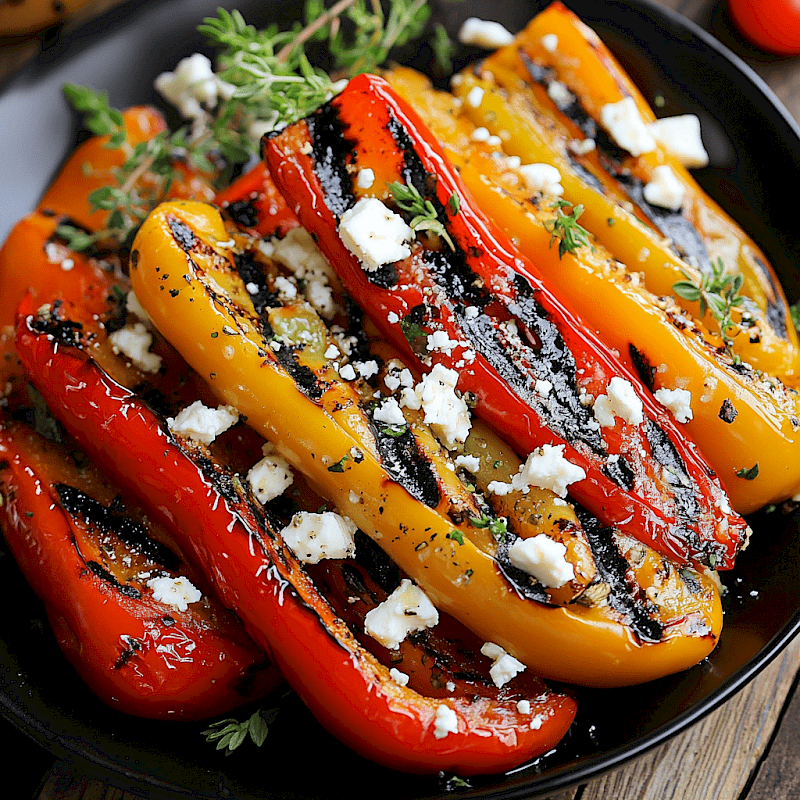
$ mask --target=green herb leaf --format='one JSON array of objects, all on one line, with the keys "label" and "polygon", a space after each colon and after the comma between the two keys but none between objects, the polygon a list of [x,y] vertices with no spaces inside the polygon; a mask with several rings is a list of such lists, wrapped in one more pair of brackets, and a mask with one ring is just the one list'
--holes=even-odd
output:
[{"label": "green herb leaf", "polygon": [[407,425],[394,425],[388,424],[380,427],[381,432],[393,438],[398,438],[405,434],[408,430]]},{"label": "green herb leaf", "polygon": [[736,471],[737,477],[742,478],[746,480],[754,480],[758,476],[759,472],[759,465],[757,461],[752,467],[748,468],[743,468]]},{"label": "green herb leaf", "polygon": [[[563,258],[565,253],[575,253],[580,247],[589,245],[589,232],[576,221],[582,214],[584,209],[582,205],[574,205],[564,200],[559,200],[550,206],[556,210],[556,217],[544,225],[551,234],[550,247],[557,240],[559,244],[559,258]],[[573,209],[569,215],[564,212],[565,207]]]},{"label": "green herb leaf", "polygon": [[453,529],[447,534],[447,538],[456,541],[460,545],[464,544],[463,536],[463,532]]},{"label": "green herb leaf", "polygon": [[409,215],[413,215],[408,224],[414,230],[428,230],[436,234],[446,241],[451,250],[455,251],[455,246],[444,225],[439,219],[436,209],[431,201],[423,197],[414,185],[402,184],[398,182],[389,182],[388,187],[392,194],[397,205]]},{"label": "green herb leaf", "polygon": [[234,719],[226,719],[213,723],[201,734],[205,736],[207,742],[216,742],[216,750],[226,750],[226,755],[230,755],[235,750],[249,737],[257,747],[262,746],[268,734],[269,726],[277,716],[278,709],[258,710],[242,723]]},{"label": "green herb leaf", "polygon": [[337,473],[341,473],[345,472],[345,462],[350,458],[346,453],[341,459],[327,468],[329,472]]}]

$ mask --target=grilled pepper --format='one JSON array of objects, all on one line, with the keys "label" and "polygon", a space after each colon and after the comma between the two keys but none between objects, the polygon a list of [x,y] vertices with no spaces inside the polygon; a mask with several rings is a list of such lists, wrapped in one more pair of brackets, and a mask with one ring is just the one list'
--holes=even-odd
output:
[{"label": "grilled pepper", "polygon": [[653,295],[643,284],[640,274],[630,272],[597,242],[561,254],[550,242],[554,213],[537,195],[533,197],[496,149],[473,140],[474,127],[458,110],[452,95],[432,89],[425,76],[406,68],[395,68],[387,76],[395,90],[406,98],[414,98],[416,110],[441,142],[482,211],[505,231],[523,253],[537,253],[537,262],[550,283],[567,298],[574,309],[607,344],[615,348],[631,370],[635,370],[650,391],[682,389],[690,395],[691,416],[685,428],[725,484],[733,507],[741,514],[750,513],[767,504],[781,501],[800,492],[800,465],[794,455],[799,441],[800,406],[796,391],[734,359],[724,351],[721,340],[669,299]]},{"label": "grilled pepper", "polygon": [[[339,273],[344,284],[386,337],[419,366],[428,370],[433,362],[460,370],[458,387],[477,398],[476,412],[504,434],[524,456],[546,444],[564,446],[566,458],[587,477],[571,484],[571,494],[606,524],[617,525],[680,562],[694,561],[729,569],[748,529],[744,521],[730,510],[724,491],[695,447],[655,403],[639,380],[568,310],[543,281],[537,269],[480,212],[434,140],[413,111],[379,77],[359,76],[338,96],[312,116],[289,127],[264,143],[264,153],[275,182]],[[416,240],[410,247],[411,257],[370,273],[343,243],[338,231],[342,214],[355,207],[358,196],[386,197],[392,180],[408,186],[434,209],[435,222],[453,244]],[[598,398],[608,393],[613,379],[630,386],[642,416],[599,421]],[[367,191],[356,188],[355,171],[372,168],[375,180]],[[551,387],[541,395],[533,388],[538,380]],[[435,343],[443,335],[450,345],[437,351]],[[594,398],[595,418],[589,405]]]},{"label": "grilled pepper", "polygon": [[[575,713],[575,703],[569,696],[549,691],[539,680],[528,680],[524,696],[512,690],[501,695],[490,687],[454,696],[427,697],[394,681],[385,666],[366,650],[313,586],[305,570],[282,541],[271,515],[255,502],[236,475],[217,462],[206,447],[173,435],[163,419],[133,392],[112,380],[85,351],[84,328],[55,313],[48,331],[29,306],[21,310],[18,349],[31,374],[66,425],[91,455],[138,492],[152,519],[174,524],[178,541],[212,579],[223,602],[236,611],[255,640],[271,653],[298,694],[327,728],[360,753],[395,768],[419,772],[451,770],[464,774],[502,771],[551,748],[564,735]],[[449,717],[458,730],[443,735],[440,721]],[[530,702],[531,712],[524,712],[516,706],[523,697]],[[94,336],[87,319],[85,333]],[[541,725],[531,726],[531,713]]]},{"label": "grilled pepper", "polygon": [[149,579],[173,580],[181,576],[195,586],[204,582],[168,545],[169,532],[156,533],[140,512],[123,504],[118,490],[90,466],[76,467],[82,462],[22,424],[4,418],[0,420],[0,519],[6,542],[28,581],[42,600],[56,638],[67,659],[95,693],[110,706],[136,716],[178,719],[205,719],[260,698],[281,680],[278,673],[231,613],[205,594],[201,600],[177,607],[157,598]]}]

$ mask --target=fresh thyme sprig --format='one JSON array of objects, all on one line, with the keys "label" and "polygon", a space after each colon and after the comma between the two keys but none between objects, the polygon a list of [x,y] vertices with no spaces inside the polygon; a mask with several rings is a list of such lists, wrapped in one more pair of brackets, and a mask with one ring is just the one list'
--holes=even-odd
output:
[{"label": "fresh thyme sprig", "polygon": [[455,246],[443,223],[439,220],[437,212],[432,202],[422,196],[415,186],[391,181],[388,186],[398,207],[407,213],[413,215],[408,224],[415,231],[422,231],[427,230],[440,236],[449,246],[455,252]]},{"label": "fresh thyme sprig", "polygon": [[216,742],[216,750],[226,750],[225,755],[230,755],[247,739],[248,735],[256,746],[261,747],[266,739],[269,731],[269,726],[275,719],[278,713],[278,709],[256,710],[247,720],[240,722],[234,719],[224,719],[211,724],[207,729],[202,732],[208,742]]},{"label": "fresh thyme sprig", "polygon": [[676,282],[672,287],[674,292],[680,297],[691,302],[699,302],[701,318],[709,310],[719,326],[720,333],[726,348],[730,351],[732,340],[728,334],[729,330],[738,330],[738,326],[732,319],[733,309],[744,304],[746,299],[739,294],[743,283],[743,276],[726,273],[722,259],[718,258],[711,266],[711,272],[702,273],[699,284],[684,272],[686,280]]},{"label": "fresh thyme sprig", "polygon": [[[580,225],[577,221],[584,209],[583,205],[574,205],[564,200],[558,200],[550,206],[556,210],[556,217],[544,225],[551,234],[550,247],[557,240],[559,244],[559,258],[563,257],[565,253],[575,253],[580,247],[589,245],[589,235],[587,230]],[[571,213],[567,214],[562,210],[566,207],[571,208]]]},{"label": "fresh thyme sprig", "polygon": [[482,513],[480,517],[471,517],[469,521],[473,527],[481,529],[486,528],[492,533],[495,538],[501,541],[505,540],[508,533],[506,522],[504,518],[494,518]]}]

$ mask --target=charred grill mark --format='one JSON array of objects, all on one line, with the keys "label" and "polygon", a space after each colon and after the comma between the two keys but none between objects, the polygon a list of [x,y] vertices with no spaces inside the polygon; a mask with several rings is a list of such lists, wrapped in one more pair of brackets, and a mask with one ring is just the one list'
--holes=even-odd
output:
[{"label": "charred grill mark", "polygon": [[96,561],[86,561],[86,565],[96,576],[108,583],[125,596],[134,599],[141,599],[141,592],[133,586],[120,583],[109,571]]},{"label": "charred grill mark", "polygon": [[640,379],[652,394],[655,388],[655,379],[656,369],[652,365],[647,357],[631,343],[629,345],[629,351],[633,365]]},{"label": "charred grill mark", "polygon": [[107,300],[109,307],[108,311],[103,318],[103,325],[107,334],[109,334],[122,328],[126,325],[128,316],[126,302],[127,295],[123,292],[114,291],[108,295]]},{"label": "charred grill mark", "polygon": [[144,525],[135,521],[125,514],[120,503],[114,503],[109,507],[104,506],[93,498],[75,487],[57,482],[54,486],[58,494],[61,504],[70,516],[83,519],[87,523],[96,527],[104,533],[112,533],[125,544],[166,569],[177,571],[180,566],[180,561],[171,550],[150,537]]},{"label": "charred grill mark", "polygon": [[644,196],[644,185],[641,180],[618,172],[615,176],[632,201],[642,210],[645,215],[661,232],[664,236],[671,240],[671,247],[681,258],[694,261],[704,273],[710,271],[710,261],[707,249],[700,234],[691,222],[682,214],[680,208],[676,211],[649,204]]},{"label": "charred grill mark", "polygon": [[767,320],[773,329],[781,338],[786,339],[788,334],[785,304],[781,300],[781,289],[770,269],[757,255],[753,254],[753,260],[770,286],[772,291],[767,296],[767,307],[766,312]]},{"label": "charred grill mark", "polygon": [[346,335],[351,338],[350,352],[349,356],[351,360],[359,360],[363,362],[371,360],[376,360],[370,352],[370,344],[364,330],[363,320],[364,312],[349,295],[345,295],[345,310],[347,321]]},{"label": "charred grill mark", "polygon": [[158,414],[165,418],[176,414],[178,410],[177,405],[169,400],[167,396],[154,386],[146,384],[140,384],[133,388],[134,393],[154,411]]},{"label": "charred grill mark", "polygon": [[129,636],[128,636],[123,638],[127,645],[127,646],[121,653],[114,665],[114,669],[120,669],[127,665],[127,664],[142,647],[141,643],[137,640]]},{"label": "charred grill mark", "polygon": [[499,568],[502,574],[523,597],[545,605],[551,605],[546,590],[534,577],[514,566],[510,561],[509,550],[514,538],[507,535],[498,545],[495,557]]},{"label": "charred grill mark", "polygon": [[333,214],[338,217],[355,204],[351,178],[346,168],[348,158],[353,151],[353,142],[346,138],[345,127],[341,120],[335,107],[328,103],[319,108],[315,113],[306,119],[309,134],[311,141],[316,173],[324,191],[326,204]]},{"label": "charred grill mark", "polygon": [[389,475],[415,498],[430,508],[437,508],[441,498],[436,472],[426,457],[420,452],[416,439],[408,426],[400,435],[391,435],[385,432],[385,426],[372,421],[371,427],[375,436],[377,448],[382,465]]},{"label": "charred grill mark", "polygon": [[381,288],[390,289],[396,285],[399,279],[397,269],[394,263],[388,263],[378,267],[378,269],[370,272],[366,272],[369,282]]},{"label": "charred grill mark", "polygon": [[175,241],[182,250],[188,254],[195,247],[196,241],[195,235],[191,228],[185,223],[172,215],[168,215],[167,220],[170,230]]},{"label": "charred grill mark", "polygon": [[82,333],[84,325],[75,321],[63,319],[61,315],[62,302],[57,300],[52,305],[49,315],[45,316],[35,316],[31,322],[31,328],[38,333],[51,337],[53,341],[62,346],[81,348],[83,344]]},{"label": "charred grill mark", "polygon": [[571,157],[569,157],[570,166],[574,173],[580,178],[583,183],[601,194],[605,194],[605,189],[601,181],[592,173]]},{"label": "charred grill mark", "polygon": [[609,460],[602,469],[603,473],[626,491],[631,492],[634,487],[635,475],[629,464],[624,457],[620,456],[613,460]]},{"label": "charred grill mark", "polygon": [[724,422],[728,424],[732,424],[738,415],[738,411],[730,400],[731,399],[726,398],[721,405],[718,416]]},{"label": "charred grill mark", "polygon": [[425,251],[424,256],[424,261],[430,272],[435,278],[438,284],[444,288],[450,298],[457,298],[467,305],[472,305],[482,309],[489,303],[491,299],[489,294],[467,263],[465,254],[460,249],[453,252],[449,251]]},{"label": "charred grill mark", "polygon": [[282,345],[274,354],[279,364],[292,379],[300,392],[315,402],[319,400],[324,392],[324,386],[312,370],[298,362],[296,352],[290,346]]},{"label": "charred grill mark", "polygon": [[393,560],[368,536],[358,529],[354,536],[356,545],[355,560],[381,588],[387,595],[392,593],[400,584],[401,580],[399,569]]},{"label": "charred grill mark", "polygon": [[649,615],[644,606],[631,595],[626,578],[628,564],[619,552],[613,538],[614,528],[605,527],[592,515],[584,509],[576,506],[576,513],[585,532],[595,560],[599,578],[609,586],[608,602],[614,610],[626,617],[627,621],[635,635],[642,641],[659,642],[663,635],[663,626]]},{"label": "charred grill mark", "polygon": [[234,264],[244,285],[253,284],[258,287],[258,292],[250,295],[256,314],[261,316],[265,310],[278,307],[282,305],[277,293],[270,291],[266,285],[262,268],[257,262],[253,253],[249,251],[234,254]]},{"label": "charred grill mark", "polygon": [[252,200],[238,200],[230,203],[223,209],[232,220],[238,225],[251,228],[256,227],[259,221],[258,211]]}]

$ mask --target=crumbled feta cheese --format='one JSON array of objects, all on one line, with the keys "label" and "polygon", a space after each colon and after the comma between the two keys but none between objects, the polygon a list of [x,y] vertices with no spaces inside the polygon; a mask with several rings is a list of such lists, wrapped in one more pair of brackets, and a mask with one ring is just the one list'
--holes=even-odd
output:
[{"label": "crumbled feta cheese", "polygon": [[153,337],[142,322],[138,322],[132,325],[128,324],[112,333],[107,337],[115,354],[121,354],[129,359],[133,365],[141,371],[156,374],[161,367],[162,360],[159,355],[149,352],[153,342]]},{"label": "crumbled feta cheese", "polygon": [[405,426],[406,422],[397,400],[393,396],[383,401],[383,403],[375,409],[373,416],[376,421],[385,423],[390,425]]},{"label": "crumbled feta cheese", "polygon": [[422,408],[425,414],[424,421],[429,424],[437,437],[441,439],[447,449],[453,449],[459,444],[464,442],[471,427],[471,420],[468,406],[464,400],[456,394],[455,389],[458,379],[458,373],[437,363],[415,388],[404,390],[400,401],[408,408],[414,408],[414,402],[409,395],[415,396],[417,403],[416,408]]},{"label": "crumbled feta cheese", "polygon": [[543,36],[541,40],[542,46],[549,52],[553,52],[557,49],[558,43],[558,37],[555,33],[550,33]]},{"label": "crumbled feta cheese", "polygon": [[568,548],[562,543],[554,540],[544,534],[540,534],[526,539],[517,539],[509,549],[509,559],[514,566],[531,575],[544,586],[550,588],[557,588],[574,579],[574,569],[572,564],[564,558]]},{"label": "crumbled feta cheese", "polygon": [[438,739],[444,738],[450,733],[458,733],[458,718],[454,710],[444,704],[440,704],[437,708],[435,718],[433,736]]},{"label": "crumbled feta cheese", "polygon": [[146,586],[152,590],[154,600],[169,605],[182,612],[187,610],[189,604],[202,600],[202,593],[184,576],[173,578],[165,576],[149,579]]},{"label": "crumbled feta cheese", "polygon": [[472,455],[460,455],[455,458],[455,467],[463,467],[473,474],[479,472],[481,464],[480,458]]},{"label": "crumbled feta cheese", "polygon": [[216,409],[207,407],[199,399],[179,412],[175,418],[167,418],[167,424],[171,431],[186,438],[206,444],[211,444],[215,438],[237,423],[239,418],[238,412],[230,405],[220,406]]},{"label": "crumbled feta cheese", "polygon": [[290,280],[283,276],[278,275],[274,281],[274,287],[283,300],[292,300],[296,298],[297,294],[297,286]]},{"label": "crumbled feta cheese", "polygon": [[466,99],[468,104],[475,109],[479,108],[483,101],[484,95],[484,88],[475,85],[468,94]]},{"label": "crumbled feta cheese", "polygon": [[314,513],[308,512],[298,512],[293,517],[289,525],[281,530],[281,535],[284,541],[293,551],[299,560],[304,563],[315,564],[324,559],[353,557],[355,550],[354,536],[357,526],[350,519],[333,512]]},{"label": "crumbled feta cheese", "polygon": [[473,319],[478,317],[481,311],[475,306],[467,306],[464,312],[465,318],[469,319]]},{"label": "crumbled feta cheese", "polygon": [[60,263],[61,269],[64,271],[70,271],[74,268],[75,264],[74,260],[70,258],[64,258]]},{"label": "crumbled feta cheese", "polygon": [[602,427],[613,427],[615,423],[615,416],[619,417],[629,424],[638,425],[644,421],[642,401],[637,395],[633,386],[628,380],[618,377],[613,377],[608,386],[607,395],[601,395],[594,400],[593,407],[594,417]]},{"label": "crumbled feta cheese", "polygon": [[324,357],[328,359],[335,359],[339,357],[341,353],[338,347],[334,344],[330,344],[324,353]]},{"label": "crumbled feta cheese", "polygon": [[656,150],[656,141],[641,117],[634,99],[629,96],[615,103],[606,104],[601,110],[601,123],[608,132],[614,142],[635,157]]},{"label": "crumbled feta cheese", "polygon": [[410,256],[412,250],[406,245],[414,239],[414,232],[399,215],[394,212],[378,199],[370,197],[361,199],[341,216],[339,228],[339,235],[346,248],[357,257],[367,272],[374,272],[382,265],[402,260]]},{"label": "crumbled feta cheese", "polygon": [[391,324],[397,324],[400,319],[396,312],[390,311],[387,315],[387,321]]},{"label": "crumbled feta cheese", "polygon": [[359,170],[356,184],[358,188],[365,189],[371,188],[375,180],[375,172],[370,168],[363,168]]},{"label": "crumbled feta cheese", "polygon": [[374,359],[366,362],[354,362],[354,367],[357,369],[360,376],[366,380],[375,375],[380,371],[377,363]]},{"label": "crumbled feta cheese", "polygon": [[550,381],[537,379],[534,385],[534,389],[535,393],[542,397],[547,397],[553,389],[553,385]]},{"label": "crumbled feta cheese", "polygon": [[428,336],[426,346],[428,351],[444,352],[449,355],[455,347],[459,346],[460,343],[456,340],[451,340],[445,331],[435,331]]},{"label": "crumbled feta cheese", "polygon": [[577,155],[586,155],[596,149],[596,141],[592,138],[587,138],[583,139],[573,139],[570,141],[568,146],[571,152]]},{"label": "crumbled feta cheese", "polygon": [[293,473],[287,460],[275,452],[271,444],[267,443],[262,448],[263,458],[256,463],[247,473],[247,479],[257,500],[263,504],[281,495],[293,483]]},{"label": "crumbled feta cheese", "polygon": [[560,81],[554,80],[549,82],[547,89],[547,94],[560,110],[564,110],[574,103],[576,98],[564,83]]},{"label": "crumbled feta cheese", "polygon": [[471,133],[470,138],[471,140],[477,142],[487,142],[491,135],[488,129],[484,127],[478,127]]},{"label": "crumbled feta cheese", "polygon": [[485,142],[490,146],[495,147],[499,147],[503,143],[503,139],[497,135],[491,135]]},{"label": "crumbled feta cheese", "polygon": [[506,159],[506,166],[510,169],[514,170],[519,168],[521,164],[521,158],[518,156],[508,156]]},{"label": "crumbled feta cheese", "polygon": [[661,145],[684,166],[690,168],[706,167],[710,160],[702,141],[700,120],[695,114],[685,114],[656,120],[648,125],[648,129],[657,142]]},{"label": "crumbled feta cheese", "polygon": [[514,486],[510,483],[499,481],[491,481],[487,487],[488,493],[500,496],[505,496],[514,491]]},{"label": "crumbled feta cheese", "polygon": [[660,165],[653,168],[651,180],[644,186],[643,193],[644,199],[650,204],[676,211],[682,206],[686,189],[670,166],[666,165]]},{"label": "crumbled feta cheese", "polygon": [[563,194],[564,190],[561,184],[561,175],[558,169],[548,164],[542,163],[534,163],[520,166],[517,170],[523,178],[528,189],[533,192],[538,192],[545,195],[560,196]]},{"label": "crumbled feta cheese", "polygon": [[366,633],[374,638],[386,648],[396,650],[408,634],[435,626],[439,620],[438,612],[424,592],[409,579],[403,579],[397,589],[383,602],[368,612],[364,619],[364,628]]},{"label": "crumbled feta cheese", "polygon": [[355,370],[351,364],[345,364],[339,371],[340,376],[345,380],[351,381],[356,379],[356,374]]},{"label": "crumbled feta cheese", "polygon": [[391,668],[389,672],[390,676],[395,682],[401,686],[407,686],[409,682],[409,675],[402,672],[395,668]]},{"label": "crumbled feta cheese", "polygon": [[[526,461],[520,468],[518,473],[513,476],[511,484],[514,490],[521,491],[527,493],[531,486],[547,489],[564,498],[567,493],[567,488],[570,484],[585,479],[587,473],[579,466],[571,463],[564,456],[565,445],[550,445],[546,444],[529,455]],[[501,494],[495,490],[495,494]]]},{"label": "crumbled feta cheese", "polygon": [[458,39],[462,44],[479,47],[489,50],[494,50],[509,44],[513,41],[514,37],[504,26],[497,22],[484,20],[474,17],[469,17],[463,23],[458,34]]},{"label": "crumbled feta cheese", "polygon": [[693,417],[693,413],[691,407],[692,396],[690,391],[678,388],[676,389],[660,388],[653,393],[657,401],[670,410],[677,421],[683,423],[690,421]]},{"label": "crumbled feta cheese", "polygon": [[489,671],[490,676],[496,687],[500,688],[506,684],[518,674],[525,670],[525,665],[505,651],[501,646],[491,642],[485,642],[481,648],[481,653],[487,657],[492,659],[493,663]]},{"label": "crumbled feta cheese", "polygon": [[182,117],[189,119],[198,119],[204,115],[202,105],[215,108],[218,96],[230,97],[234,87],[220,80],[214,71],[210,60],[204,54],[196,53],[179,61],[174,72],[165,72],[158,75],[154,82],[154,87],[168,101],[177,108]]}]

